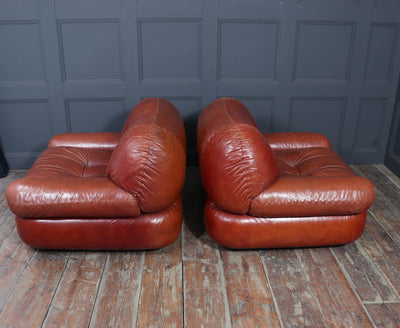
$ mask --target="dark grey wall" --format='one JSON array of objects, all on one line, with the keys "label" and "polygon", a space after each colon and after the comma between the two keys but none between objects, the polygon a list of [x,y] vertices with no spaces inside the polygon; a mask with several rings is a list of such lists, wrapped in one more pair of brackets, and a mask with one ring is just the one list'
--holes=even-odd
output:
[{"label": "dark grey wall", "polygon": [[391,126],[391,130],[390,134],[386,153],[384,163],[387,166],[400,177],[400,76],[399,79],[398,88],[395,100],[395,105],[392,120]]},{"label": "dark grey wall", "polygon": [[67,131],[114,131],[120,129],[129,111],[140,99],[151,96],[165,97],[175,103],[184,117],[187,125],[190,163],[195,159],[195,124],[200,111],[216,97],[232,96],[241,100],[249,107],[263,131],[317,131],[327,135],[335,149],[349,162],[383,162],[400,68],[400,0],[131,0],[1,0],[0,6],[0,138],[11,168],[28,167],[54,134]]}]

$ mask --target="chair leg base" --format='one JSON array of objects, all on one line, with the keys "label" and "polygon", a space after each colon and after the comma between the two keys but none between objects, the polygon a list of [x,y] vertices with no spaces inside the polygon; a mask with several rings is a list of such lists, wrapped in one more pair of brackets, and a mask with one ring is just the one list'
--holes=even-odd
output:
[{"label": "chair leg base", "polygon": [[208,200],[205,206],[204,218],[207,231],[211,238],[220,245],[233,249],[279,248],[305,247],[328,246],[347,244],[356,240],[362,235],[365,227],[367,212],[355,215],[337,216],[304,217],[288,218],[273,218],[257,217],[245,215],[237,215],[220,210],[215,204]]},{"label": "chair leg base", "polygon": [[34,248],[41,249],[66,250],[124,250],[157,249],[165,246],[173,242],[178,236],[180,232],[182,224],[182,200],[177,200],[165,210],[149,214],[143,214],[133,218],[57,218],[51,219],[47,218],[43,219],[37,218],[24,218],[16,217],[16,224],[19,236],[25,243]]}]

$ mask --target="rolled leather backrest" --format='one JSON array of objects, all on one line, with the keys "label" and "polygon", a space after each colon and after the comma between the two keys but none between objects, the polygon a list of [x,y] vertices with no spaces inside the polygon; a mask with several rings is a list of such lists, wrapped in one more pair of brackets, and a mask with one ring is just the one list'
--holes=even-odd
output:
[{"label": "rolled leather backrest", "polygon": [[223,210],[239,214],[243,214],[248,212],[251,200],[264,190],[267,186],[273,183],[279,174],[279,168],[271,149],[256,124],[249,110],[238,100],[231,98],[222,98],[214,101],[202,112],[199,119],[197,132],[199,160],[203,185],[210,199]]},{"label": "rolled leather backrest", "polygon": [[164,99],[158,98],[149,98],[142,101],[133,109],[124,126],[120,140],[109,161],[106,173],[114,183],[137,197],[141,211],[147,213],[161,210],[172,204],[181,191],[184,182],[186,159],[186,141],[183,121],[179,112],[173,104]]}]

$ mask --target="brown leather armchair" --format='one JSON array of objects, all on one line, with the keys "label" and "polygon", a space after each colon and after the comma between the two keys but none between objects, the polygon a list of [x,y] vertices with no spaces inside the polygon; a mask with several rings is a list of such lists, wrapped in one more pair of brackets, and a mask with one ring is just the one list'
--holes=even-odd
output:
[{"label": "brown leather armchair", "polygon": [[185,132],[182,118],[176,108],[169,102],[163,99],[150,98],[140,102],[132,111],[125,124],[121,133],[67,133],[53,137],[47,148],[39,157],[25,177],[10,184],[7,191],[7,200],[12,212],[16,215],[16,223],[19,235],[23,241],[34,248],[47,249],[99,249],[108,250],[151,249],[163,247],[176,239],[180,232],[182,220],[182,202],[181,191],[185,177],[186,145]]},{"label": "brown leather armchair", "polygon": [[210,236],[218,243],[229,248],[267,248],[316,246],[345,244],[356,240],[363,232],[366,220],[366,212],[375,198],[375,190],[369,180],[356,175],[331,148],[328,138],[316,133],[261,133],[247,108],[240,102],[231,98],[222,98],[211,103],[201,114],[198,123],[198,148],[202,182],[208,196],[204,214],[206,228]]}]

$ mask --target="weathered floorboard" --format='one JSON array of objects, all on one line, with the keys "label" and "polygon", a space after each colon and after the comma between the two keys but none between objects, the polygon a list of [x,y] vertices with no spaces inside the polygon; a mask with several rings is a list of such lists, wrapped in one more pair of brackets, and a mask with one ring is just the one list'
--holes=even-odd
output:
[{"label": "weathered floorboard", "polygon": [[266,250],[260,252],[275,300],[275,304],[279,309],[281,316],[282,323],[284,327],[327,327],[326,323],[323,317],[321,307],[312,290],[307,276],[295,251],[290,249],[288,250]]},{"label": "weathered floorboard", "polygon": [[7,237],[13,230],[15,226],[15,218],[13,214],[8,207],[8,206],[5,200],[0,205],[0,219],[1,217],[0,224],[0,245]]},{"label": "weathered floorboard", "polygon": [[373,166],[359,165],[354,167],[356,172],[365,176],[374,184],[376,191],[376,198],[370,209],[380,224],[397,244],[400,245],[400,189],[385,175],[379,170]]},{"label": "weathered floorboard", "polygon": [[184,190],[184,223],[181,235],[172,245],[156,251],[122,252],[39,252],[25,245],[18,237],[13,216],[4,197],[7,183],[17,177],[22,176],[26,172],[10,172],[8,179],[0,179],[0,327],[183,327],[323,327],[370,327],[400,327],[400,180],[382,165],[356,165],[354,170],[372,180],[377,190],[377,198],[369,212],[365,232],[357,242],[344,246],[301,249],[232,251],[218,246],[206,233],[202,219],[204,194],[200,187],[199,169],[189,170]]},{"label": "weathered floorboard", "polygon": [[138,308],[138,304],[140,292],[144,261],[145,256],[144,252],[111,252],[107,257],[103,278],[99,290],[91,321],[90,326],[94,328],[101,327],[118,327],[122,328],[127,327],[135,327],[136,323]]},{"label": "weathered floorboard", "polygon": [[88,327],[94,303],[102,274],[105,260],[106,254],[101,252],[73,252],[70,256],[62,278],[49,308],[48,314],[44,321],[43,327]]},{"label": "weathered floorboard", "polygon": [[276,311],[262,264],[257,252],[253,251],[232,251],[225,249],[221,249],[221,255],[224,269],[227,293],[232,324],[232,327],[242,328],[265,327],[280,327],[277,311]]},{"label": "weathered floorboard", "polygon": [[[200,188],[197,193],[193,192],[189,193],[186,187],[184,194],[184,203],[190,205],[194,205],[192,209],[186,209],[185,214],[186,215],[182,233],[183,243],[183,269],[184,291],[184,317],[185,327],[231,327],[230,317],[225,285],[224,274],[224,270],[221,261],[219,247],[208,235],[205,231],[202,221],[203,201]],[[199,179],[198,174],[194,177]],[[191,199],[186,200],[189,195]]]},{"label": "weathered floorboard", "polygon": [[[16,285],[0,315],[0,322],[3,327],[19,327],[23,328],[30,327],[30,328],[41,327],[42,324],[63,271],[66,263],[66,259],[64,253],[57,253],[35,252],[35,253]],[[61,328],[61,325],[56,326]]]},{"label": "weathered floorboard", "polygon": [[219,258],[214,260],[188,260],[184,261],[184,293],[185,307],[184,318],[186,327],[231,327],[228,303],[227,301],[222,264]]},{"label": "weathered floorboard", "polygon": [[332,251],[336,258],[342,270],[346,275],[349,282],[362,302],[373,302],[377,303],[384,302],[391,302],[399,300],[398,296],[393,288],[367,253],[361,242],[369,232],[366,230],[360,240],[342,247],[332,248]]},{"label": "weathered floorboard", "polygon": [[373,167],[378,169],[385,175],[399,188],[400,188],[400,178],[397,176],[384,165],[382,164],[375,164]]},{"label": "weathered floorboard", "polygon": [[194,260],[213,260],[217,261],[219,258],[219,249],[217,244],[210,238],[206,232],[205,232],[198,236],[195,236],[193,232],[187,227],[189,226],[184,225],[182,230],[183,242],[183,259]]},{"label": "weathered floorboard", "polygon": [[385,303],[383,304],[366,304],[365,306],[367,310],[370,314],[377,328],[398,328],[400,325],[400,303]]},{"label": "weathered floorboard", "polygon": [[336,264],[336,261],[328,248],[321,248],[316,251],[312,249],[304,249],[296,250],[300,260],[308,279],[308,283],[313,293],[320,305],[326,324],[330,327],[372,327],[372,325],[349,285],[340,269]]},{"label": "weathered floorboard", "polygon": [[5,200],[6,190],[10,182],[23,177],[26,173],[26,171],[24,170],[12,170],[14,171],[9,171],[8,175],[6,177],[0,178],[0,203]]},{"label": "weathered floorboard", "polygon": [[10,235],[3,241],[0,250],[0,313],[5,305],[14,287],[34,254],[34,250],[23,243],[18,236],[15,228]]},{"label": "weathered floorboard", "polygon": [[276,298],[276,303],[280,310],[284,326],[293,327],[305,326],[316,327],[373,327],[356,298],[330,252],[329,248],[320,248],[315,251],[311,249],[303,249],[282,251],[264,252],[264,259],[270,279],[272,289]]},{"label": "weathered floorboard", "polygon": [[228,303],[226,294],[224,274],[218,245],[212,240],[205,231],[203,220],[204,194],[200,186],[200,176],[198,168],[189,168],[183,194],[184,196],[184,223],[182,231],[183,244],[183,251],[184,309],[184,317],[185,327],[231,327]]},{"label": "weathered floorboard", "polygon": [[139,311],[137,322],[137,327],[144,327],[148,328],[153,327],[183,327],[183,310],[182,287],[182,265],[181,238],[179,237],[175,242],[168,246],[155,251],[149,251],[146,256],[144,266],[140,298]]},{"label": "weathered floorboard", "polygon": [[400,294],[400,247],[391,239],[377,222],[370,217],[366,226],[365,233],[361,242],[371,258],[390,284],[399,296]]}]

